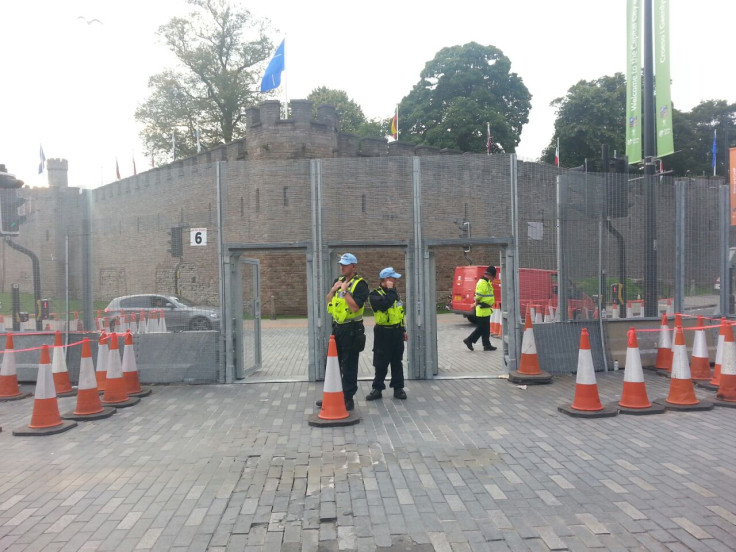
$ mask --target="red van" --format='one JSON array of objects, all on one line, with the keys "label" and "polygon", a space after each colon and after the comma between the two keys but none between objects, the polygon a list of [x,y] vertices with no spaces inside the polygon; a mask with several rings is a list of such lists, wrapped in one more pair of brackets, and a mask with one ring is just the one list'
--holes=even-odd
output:
[{"label": "red van", "polygon": [[[520,307],[523,319],[529,306],[544,311],[550,306],[557,308],[557,293],[558,287],[557,272],[552,270],[521,268],[519,272],[519,283]],[[477,281],[482,277],[487,265],[456,266],[453,282],[450,311],[462,315],[472,322],[475,321],[473,301]],[[574,294],[568,300],[568,304],[573,310],[573,316],[578,318],[581,314],[584,307],[593,312],[594,304],[591,298],[585,294]],[[501,304],[500,268],[497,266],[497,276],[493,282],[494,293],[496,302]]]}]

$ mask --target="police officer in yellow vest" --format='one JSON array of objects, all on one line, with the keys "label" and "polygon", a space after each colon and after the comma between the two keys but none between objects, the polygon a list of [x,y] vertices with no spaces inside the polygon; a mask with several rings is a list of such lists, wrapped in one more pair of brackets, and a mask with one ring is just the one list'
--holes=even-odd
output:
[{"label": "police officer in yellow vest", "polygon": [[495,300],[492,282],[496,275],[496,268],[493,266],[488,266],[482,278],[477,282],[476,286],[474,299],[475,303],[475,315],[478,321],[475,329],[467,338],[463,340],[468,349],[473,350],[473,344],[480,338],[482,341],[484,351],[493,351],[498,349],[490,343],[490,318],[493,311],[493,307]]},{"label": "police officer in yellow vest", "polygon": [[402,360],[404,349],[404,343],[407,339],[404,316],[404,307],[398,292],[395,288],[396,280],[402,276],[395,272],[393,267],[388,267],[379,272],[380,286],[369,294],[369,299],[375,318],[373,360],[375,375],[372,385],[372,390],[365,398],[370,401],[381,398],[385,385],[384,381],[387,375],[389,364],[391,368],[391,375],[390,386],[393,390],[394,397],[400,399],[407,399],[404,389],[404,378]]},{"label": "police officer in yellow vest", "polygon": [[357,274],[357,258],[352,253],[344,253],[339,260],[341,275],[334,283],[326,298],[328,303],[328,311],[333,317],[333,333],[336,343],[346,409],[353,410],[354,406],[354,396],[357,391],[359,353],[365,348],[365,331],[363,323],[363,316],[364,306],[369,294],[369,287],[365,280]]}]

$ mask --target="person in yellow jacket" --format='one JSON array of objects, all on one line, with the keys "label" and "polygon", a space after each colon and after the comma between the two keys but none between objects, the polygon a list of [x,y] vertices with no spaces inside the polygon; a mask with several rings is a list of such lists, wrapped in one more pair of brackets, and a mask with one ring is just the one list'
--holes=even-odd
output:
[{"label": "person in yellow jacket", "polygon": [[371,392],[366,396],[366,400],[370,401],[382,398],[382,392],[386,387],[384,381],[387,375],[389,364],[391,369],[391,375],[390,386],[393,390],[393,398],[402,399],[407,398],[404,388],[404,379],[402,359],[404,352],[404,343],[407,339],[404,314],[404,306],[396,287],[396,280],[402,276],[391,267],[382,269],[379,275],[380,286],[370,293],[369,300],[375,318],[374,337],[373,362],[375,373]]},{"label": "person in yellow jacket", "polygon": [[365,347],[365,331],[363,323],[363,316],[364,306],[369,294],[369,288],[367,283],[357,272],[357,258],[352,253],[344,253],[339,260],[341,275],[334,283],[326,298],[328,305],[328,312],[333,318],[333,333],[336,343],[346,409],[354,410],[354,396],[358,389],[358,372],[359,354]]},{"label": "person in yellow jacket", "polygon": [[475,329],[467,338],[463,340],[464,344],[472,351],[474,350],[473,345],[480,338],[482,341],[484,351],[493,351],[498,349],[490,343],[490,318],[493,311],[493,307],[495,300],[492,282],[496,275],[496,268],[493,266],[488,266],[482,278],[477,282],[476,286],[474,299],[475,305],[475,315],[478,321]]}]

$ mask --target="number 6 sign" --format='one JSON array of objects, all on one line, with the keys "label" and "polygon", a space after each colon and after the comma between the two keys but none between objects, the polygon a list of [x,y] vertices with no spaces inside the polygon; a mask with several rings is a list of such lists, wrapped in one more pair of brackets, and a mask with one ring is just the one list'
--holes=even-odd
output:
[{"label": "number 6 sign", "polygon": [[190,246],[207,246],[207,228],[191,228],[190,235]]}]

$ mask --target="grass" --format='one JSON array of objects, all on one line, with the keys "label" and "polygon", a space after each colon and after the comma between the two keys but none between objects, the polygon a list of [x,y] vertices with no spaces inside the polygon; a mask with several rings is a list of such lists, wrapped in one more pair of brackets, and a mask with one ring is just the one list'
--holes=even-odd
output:
[{"label": "grass", "polygon": [[[20,293],[20,311],[29,313],[32,317],[35,315],[34,295],[29,293]],[[12,315],[12,295],[9,291],[5,293],[0,293],[0,314],[8,315]],[[51,298],[51,312],[61,314],[65,314],[66,308],[65,298],[57,299]],[[69,303],[69,309],[70,313],[83,311],[82,300],[78,299],[70,298]],[[94,301],[93,310],[103,310],[107,305],[108,301]]]}]

